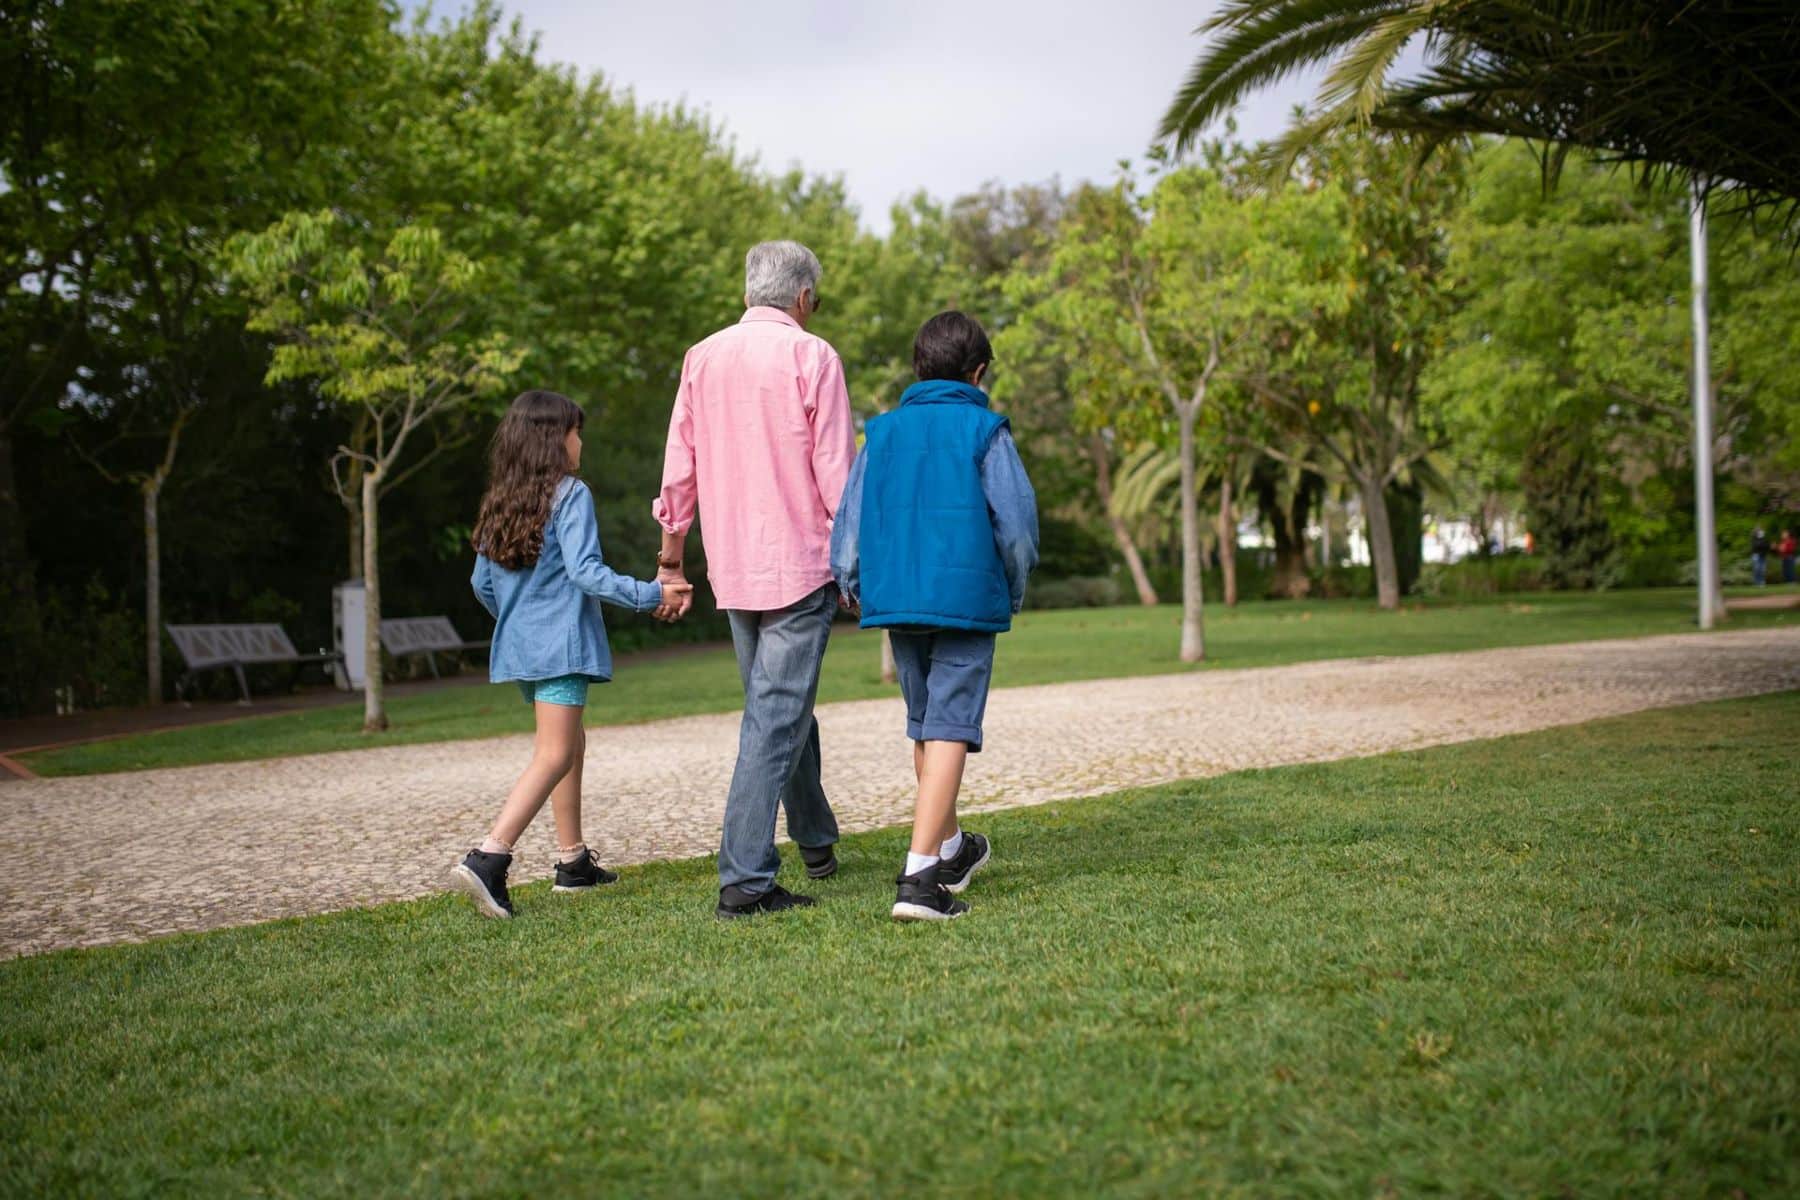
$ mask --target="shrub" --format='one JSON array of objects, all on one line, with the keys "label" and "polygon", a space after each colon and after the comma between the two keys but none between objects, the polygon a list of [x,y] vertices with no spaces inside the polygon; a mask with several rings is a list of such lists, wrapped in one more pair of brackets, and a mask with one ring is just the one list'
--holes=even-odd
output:
[{"label": "shrub", "polygon": [[1544,562],[1541,558],[1510,554],[1495,557],[1466,559],[1455,564],[1427,563],[1422,569],[1417,590],[1421,596],[1453,599],[1474,598],[1499,594],[1545,590],[1550,587]]},{"label": "shrub", "polygon": [[1026,592],[1026,607],[1032,609],[1058,609],[1111,606],[1120,603],[1121,589],[1117,581],[1109,576],[1078,576],[1053,579],[1035,580],[1028,585]]},{"label": "shrub", "polygon": [[1343,598],[1368,598],[1375,594],[1373,571],[1369,566],[1335,565],[1328,567],[1315,569],[1309,574],[1313,584],[1312,597],[1324,599]]}]

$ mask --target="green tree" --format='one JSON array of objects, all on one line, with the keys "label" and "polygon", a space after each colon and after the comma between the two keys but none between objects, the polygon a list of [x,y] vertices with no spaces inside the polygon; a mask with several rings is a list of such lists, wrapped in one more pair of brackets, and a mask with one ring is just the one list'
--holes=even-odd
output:
[{"label": "green tree", "polygon": [[[1387,493],[1416,474],[1430,474],[1429,458],[1449,444],[1443,421],[1421,391],[1420,378],[1457,296],[1445,271],[1450,221],[1465,195],[1465,162],[1457,152],[1423,158],[1409,139],[1347,134],[1314,145],[1300,160],[1306,194],[1319,196],[1335,222],[1335,236],[1313,240],[1329,257],[1315,259],[1314,293],[1323,296],[1304,324],[1271,334],[1272,353],[1256,366],[1250,385],[1270,410],[1272,427],[1290,431],[1329,460],[1354,488],[1361,504],[1381,608],[1398,608],[1401,582]],[[1296,464],[1305,460],[1265,439],[1270,453]]]},{"label": "green tree", "polygon": [[[1471,204],[1454,224],[1450,268],[1462,307],[1445,326],[1446,347],[1426,375],[1424,386],[1451,421],[1460,448],[1501,491],[1523,490],[1539,541],[1587,558],[1557,569],[1571,583],[1591,579],[1602,569],[1612,539],[1595,527],[1594,505],[1604,502],[1603,520],[1629,551],[1690,536],[1674,501],[1692,467],[1686,206],[1679,194],[1636,187],[1615,169],[1582,157],[1571,159],[1555,192],[1544,191],[1533,155],[1514,142],[1483,145],[1475,159]],[[1792,240],[1746,221],[1728,219],[1715,224],[1714,348],[1715,466],[1774,500],[1800,489],[1790,432],[1800,415],[1792,385],[1794,344],[1800,343],[1800,282],[1793,273]],[[1570,507],[1576,495],[1595,499]]]},{"label": "green tree", "polygon": [[[140,374],[129,396],[96,399],[132,406],[139,430],[159,430],[163,443],[146,464],[120,468],[141,477],[147,563],[154,570],[158,552],[157,503],[176,456],[186,415],[204,400],[193,385],[204,372],[189,354],[218,316],[217,286],[205,266],[210,247],[233,230],[257,226],[316,192],[329,152],[349,131],[347,115],[387,18],[380,0],[286,0],[257,6],[218,0],[98,5],[24,0],[0,14],[0,201],[0,614],[6,678],[40,704],[44,675],[30,655],[40,640],[36,567],[25,542],[12,445],[20,427],[56,428],[56,405],[94,399],[82,383],[83,367],[98,360],[136,362]],[[151,580],[147,590],[150,699],[159,700],[159,582]]]},{"label": "green tree", "polygon": [[1250,350],[1269,326],[1297,322],[1327,298],[1309,283],[1307,240],[1320,234],[1311,197],[1298,188],[1283,188],[1266,197],[1251,196],[1235,184],[1222,146],[1202,165],[1168,173],[1146,194],[1127,176],[1111,190],[1089,189],[1072,200],[1044,273],[1017,285],[1037,298],[1021,319],[1019,338],[1050,338],[1068,356],[1071,391],[1080,398],[1077,420],[1088,429],[1111,426],[1138,440],[1159,439],[1173,424],[1180,471],[1183,615],[1180,655],[1185,662],[1204,658],[1199,499],[1204,471],[1221,472],[1221,528],[1229,530],[1236,432],[1246,407],[1243,371],[1257,357]]},{"label": "green tree", "polygon": [[394,230],[377,253],[365,252],[366,235],[327,213],[292,214],[262,233],[237,237],[230,248],[233,272],[254,302],[250,328],[282,337],[269,370],[268,382],[316,377],[326,398],[364,413],[370,435],[362,448],[343,447],[340,456],[360,466],[363,572],[366,595],[365,731],[385,730],[380,634],[379,502],[384,482],[400,461],[409,441],[440,417],[463,409],[500,389],[524,357],[501,332],[477,332],[484,324],[481,266],[447,246],[438,230],[413,224]]}]

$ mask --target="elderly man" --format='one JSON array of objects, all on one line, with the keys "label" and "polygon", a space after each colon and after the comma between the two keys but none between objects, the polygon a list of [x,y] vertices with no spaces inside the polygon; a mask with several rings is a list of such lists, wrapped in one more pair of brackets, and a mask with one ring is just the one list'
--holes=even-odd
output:
[{"label": "elderly man", "polygon": [[653,511],[664,532],[658,579],[683,584],[686,532],[700,509],[709,578],[718,603],[728,616],[745,693],[739,749],[726,806],[718,863],[721,887],[717,916],[737,917],[813,904],[774,883],[781,859],[774,846],[775,810],[781,804],[809,876],[823,879],[836,871],[837,824],[821,785],[819,733],[813,712],[821,664],[839,598],[828,559],[831,526],[855,452],[853,424],[840,359],[829,344],[805,330],[819,306],[820,261],[795,241],[758,244],[746,254],[745,313],[739,322],[699,342],[686,354],[670,424],[661,492]]}]

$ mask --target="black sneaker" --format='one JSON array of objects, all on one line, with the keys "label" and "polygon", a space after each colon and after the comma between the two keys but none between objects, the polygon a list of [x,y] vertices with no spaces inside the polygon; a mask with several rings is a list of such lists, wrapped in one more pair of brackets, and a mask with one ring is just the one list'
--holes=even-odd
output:
[{"label": "black sneaker", "polygon": [[970,905],[953,897],[945,884],[941,883],[942,863],[909,876],[904,875],[897,878],[898,894],[890,914],[896,921],[936,921],[953,919],[968,913]]},{"label": "black sneaker", "polygon": [[615,883],[619,877],[599,865],[596,852],[590,848],[583,856],[571,862],[557,862],[553,891],[560,893],[572,893],[590,890],[596,886]]},{"label": "black sneaker", "polygon": [[733,885],[722,889],[715,913],[719,918],[735,918],[752,916],[760,913],[785,911],[790,909],[813,906],[816,902],[812,897],[792,893],[777,885],[762,893],[750,893]]},{"label": "black sneaker", "polygon": [[832,845],[821,847],[800,847],[800,855],[803,861],[807,875],[813,879],[824,879],[836,874],[839,865]]},{"label": "black sneaker", "polygon": [[514,915],[506,880],[513,855],[485,853],[473,848],[452,870],[453,879],[459,887],[470,895],[477,909],[482,915],[494,918],[506,919]]},{"label": "black sneaker", "polygon": [[964,830],[963,835],[963,845],[953,858],[941,860],[938,865],[938,880],[951,894],[959,894],[967,888],[974,873],[986,865],[991,857],[991,846],[989,840],[982,835]]}]

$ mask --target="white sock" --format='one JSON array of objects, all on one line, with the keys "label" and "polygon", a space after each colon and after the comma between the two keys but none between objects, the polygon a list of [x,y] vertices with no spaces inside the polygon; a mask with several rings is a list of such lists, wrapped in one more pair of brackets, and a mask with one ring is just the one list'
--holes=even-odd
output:
[{"label": "white sock", "polygon": [[928,868],[936,866],[939,861],[937,857],[927,854],[917,854],[909,851],[904,872],[908,876],[913,876]]},{"label": "white sock", "polygon": [[478,848],[481,853],[488,854],[510,854],[514,851],[512,846],[494,837],[490,836],[483,840]]},{"label": "white sock", "polygon": [[940,857],[944,859],[954,858],[963,846],[963,832],[959,829],[953,836],[942,843],[940,850]]},{"label": "white sock", "polygon": [[558,862],[562,864],[572,863],[586,856],[587,848],[584,842],[568,847],[559,847]]}]

